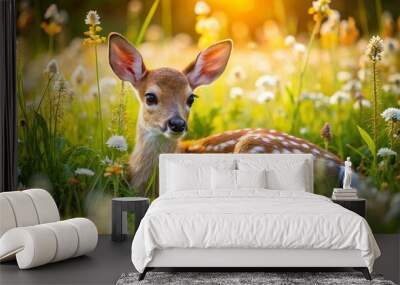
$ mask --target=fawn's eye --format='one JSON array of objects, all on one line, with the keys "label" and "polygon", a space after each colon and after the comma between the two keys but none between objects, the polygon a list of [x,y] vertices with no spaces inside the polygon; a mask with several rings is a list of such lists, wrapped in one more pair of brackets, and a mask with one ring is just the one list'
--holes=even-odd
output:
[{"label": "fawn's eye", "polygon": [[157,96],[153,93],[146,93],[145,96],[146,104],[150,106],[152,105],[156,105],[158,102]]},{"label": "fawn's eye", "polygon": [[195,98],[199,97],[198,96],[194,94],[192,94],[188,97],[187,101],[187,105],[190,107],[193,105]]}]

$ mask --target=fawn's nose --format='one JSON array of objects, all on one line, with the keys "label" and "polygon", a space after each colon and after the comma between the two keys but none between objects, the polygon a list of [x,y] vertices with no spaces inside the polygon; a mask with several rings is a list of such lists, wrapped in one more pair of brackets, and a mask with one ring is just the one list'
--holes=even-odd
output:
[{"label": "fawn's nose", "polygon": [[174,132],[179,133],[185,131],[186,127],[186,121],[179,117],[172,117],[172,118],[168,120],[168,127]]}]

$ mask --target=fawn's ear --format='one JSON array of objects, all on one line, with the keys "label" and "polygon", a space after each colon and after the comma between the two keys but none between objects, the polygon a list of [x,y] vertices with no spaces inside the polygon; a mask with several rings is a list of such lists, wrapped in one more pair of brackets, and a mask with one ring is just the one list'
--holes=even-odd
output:
[{"label": "fawn's ear", "polygon": [[191,86],[193,89],[201,85],[206,85],[214,81],[221,75],[225,68],[228,62],[232,48],[232,40],[225,40],[215,44],[200,52],[195,61],[191,63],[188,67],[184,69],[184,73],[187,77]]},{"label": "fawn's ear", "polygon": [[114,72],[121,80],[130,82],[136,87],[141,79],[146,75],[146,68],[143,61],[142,57],[137,49],[132,45],[121,35],[117,33],[111,33],[109,36],[109,63]]}]

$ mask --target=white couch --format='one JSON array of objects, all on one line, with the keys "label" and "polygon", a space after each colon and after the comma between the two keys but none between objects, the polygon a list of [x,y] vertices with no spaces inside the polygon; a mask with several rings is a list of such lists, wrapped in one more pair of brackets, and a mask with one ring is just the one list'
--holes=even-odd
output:
[{"label": "white couch", "polygon": [[47,191],[40,189],[30,189],[23,191],[4,192],[0,193],[0,261],[5,261],[16,258],[18,265],[20,269],[26,269],[82,255],[94,250],[97,244],[98,236],[97,228],[90,220],[83,218],[76,218],[60,221],[60,216],[56,204],[52,197]]}]

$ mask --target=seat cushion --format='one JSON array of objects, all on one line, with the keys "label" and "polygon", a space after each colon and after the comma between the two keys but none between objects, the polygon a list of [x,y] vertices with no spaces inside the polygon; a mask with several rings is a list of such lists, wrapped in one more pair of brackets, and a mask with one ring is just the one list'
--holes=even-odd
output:
[{"label": "seat cushion", "polygon": [[39,266],[47,263],[54,262],[85,254],[95,249],[98,237],[96,226],[89,220],[81,217],[73,219],[51,223],[25,227],[19,227],[8,230],[0,239],[0,261],[6,260],[15,255],[20,269],[26,269]]}]

